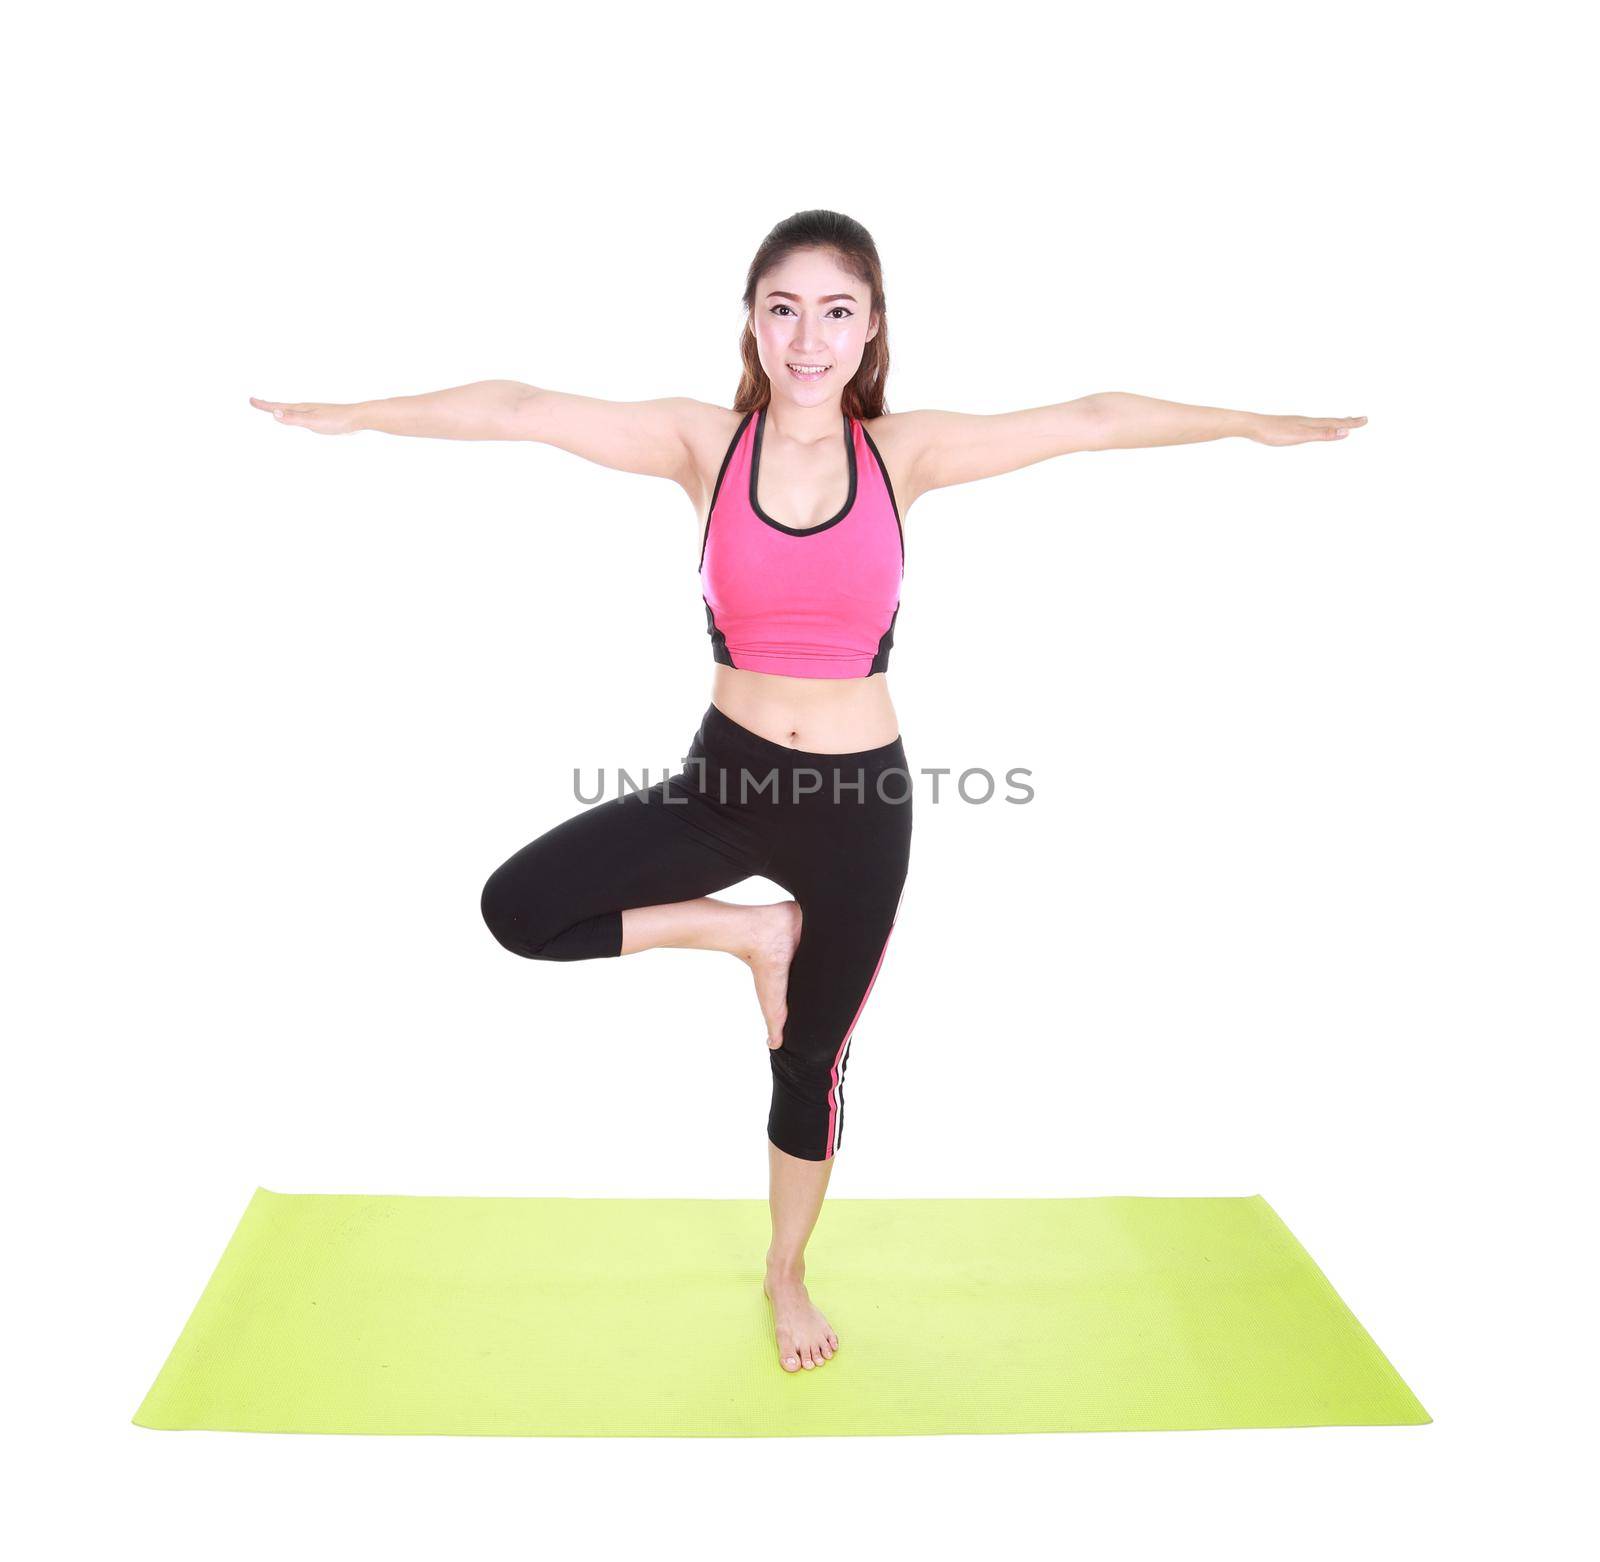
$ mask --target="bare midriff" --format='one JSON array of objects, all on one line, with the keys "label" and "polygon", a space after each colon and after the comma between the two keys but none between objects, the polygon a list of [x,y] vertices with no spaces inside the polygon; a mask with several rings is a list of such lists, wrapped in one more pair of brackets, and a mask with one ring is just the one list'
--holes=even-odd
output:
[{"label": "bare midriff", "polygon": [[899,722],[889,695],[886,674],[834,679],[788,677],[719,665],[714,668],[712,703],[732,720],[772,742],[813,753],[854,753],[889,745],[899,736]]}]

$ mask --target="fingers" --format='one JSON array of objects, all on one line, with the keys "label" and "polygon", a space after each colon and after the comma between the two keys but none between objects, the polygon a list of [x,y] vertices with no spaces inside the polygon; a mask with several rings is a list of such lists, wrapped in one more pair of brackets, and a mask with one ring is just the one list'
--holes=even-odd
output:
[{"label": "fingers", "polygon": [[306,417],[314,412],[314,404],[287,404],[268,401],[257,397],[249,397],[251,405],[272,414],[280,422],[299,425]]},{"label": "fingers", "polygon": [[1341,418],[1314,418],[1288,414],[1264,416],[1258,419],[1251,435],[1261,443],[1272,445],[1291,445],[1304,442],[1333,440],[1345,437],[1350,429],[1364,426],[1368,421],[1365,415]]},{"label": "fingers", "polygon": [[1299,420],[1305,432],[1305,438],[1331,440],[1345,437],[1350,429],[1364,425],[1368,419],[1364,416],[1333,419],[1304,419]]}]

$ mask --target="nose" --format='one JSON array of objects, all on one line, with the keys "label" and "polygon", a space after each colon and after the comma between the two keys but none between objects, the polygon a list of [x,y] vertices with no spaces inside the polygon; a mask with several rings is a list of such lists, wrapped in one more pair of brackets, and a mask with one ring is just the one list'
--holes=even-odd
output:
[{"label": "nose", "polygon": [[809,321],[803,317],[796,329],[792,348],[796,353],[820,350],[824,345],[822,336],[814,321]]}]

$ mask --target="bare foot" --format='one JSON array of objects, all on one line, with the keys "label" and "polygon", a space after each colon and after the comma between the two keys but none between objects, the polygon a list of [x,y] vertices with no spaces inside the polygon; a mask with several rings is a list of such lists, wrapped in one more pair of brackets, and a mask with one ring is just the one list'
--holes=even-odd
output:
[{"label": "bare foot", "polygon": [[824,1316],[812,1303],[802,1279],[791,1275],[779,1275],[769,1269],[762,1287],[772,1304],[780,1361],[785,1371],[811,1370],[829,1360],[840,1345]]},{"label": "bare foot", "polygon": [[801,937],[802,913],[797,901],[790,899],[772,905],[753,907],[752,935],[748,946],[739,955],[752,969],[759,1002],[767,1029],[767,1045],[774,1050],[782,1044],[782,1033],[787,1011],[786,1000],[789,968]]}]

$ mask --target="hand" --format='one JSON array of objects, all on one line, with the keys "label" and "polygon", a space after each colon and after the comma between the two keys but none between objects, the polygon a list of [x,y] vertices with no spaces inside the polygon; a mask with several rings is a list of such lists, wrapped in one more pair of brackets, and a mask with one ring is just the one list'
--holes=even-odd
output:
[{"label": "hand", "polygon": [[349,404],[325,404],[313,403],[289,404],[277,403],[250,397],[251,406],[273,414],[279,422],[307,428],[320,434],[341,434],[356,431],[359,426],[356,416],[356,406]]},{"label": "hand", "polygon": [[1263,444],[1275,446],[1290,445],[1308,441],[1344,438],[1350,428],[1366,424],[1366,417],[1327,419],[1310,418],[1292,415],[1274,415],[1258,414],[1253,416],[1246,431],[1249,437]]}]

